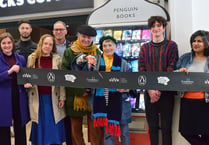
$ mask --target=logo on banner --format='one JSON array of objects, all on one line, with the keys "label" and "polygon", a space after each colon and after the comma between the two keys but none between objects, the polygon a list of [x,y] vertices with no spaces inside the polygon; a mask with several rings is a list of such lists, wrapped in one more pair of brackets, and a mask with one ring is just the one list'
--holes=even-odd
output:
[{"label": "logo on banner", "polygon": [[49,82],[54,82],[55,80],[55,74],[52,72],[50,72],[47,74],[47,78]]},{"label": "logo on banner", "polygon": [[161,76],[157,78],[158,82],[158,84],[168,85],[168,82],[171,80],[167,77],[165,77]]},{"label": "logo on banner", "polygon": [[21,76],[24,78],[31,78],[31,75],[29,73],[25,73]]},{"label": "logo on banner", "polygon": [[185,85],[191,85],[195,82],[189,79],[191,78],[189,78],[185,79],[187,80],[181,80],[181,83]]},{"label": "logo on banner", "polygon": [[68,81],[73,82],[74,83],[76,79],[76,77],[75,76],[70,74],[66,74],[65,76],[65,80]]},{"label": "logo on banner", "polygon": [[86,78],[86,81],[91,83],[95,83],[99,82],[99,79],[98,79],[93,76],[90,78]]},{"label": "logo on banner", "polygon": [[145,75],[140,75],[138,78],[138,85],[141,86],[145,86],[147,83],[147,79]]},{"label": "logo on banner", "polygon": [[113,77],[114,78],[110,78],[109,81],[109,82],[114,83],[116,83],[120,81],[119,78]]},{"label": "logo on banner", "polygon": [[208,79],[203,82],[207,85],[209,85],[209,80]]}]

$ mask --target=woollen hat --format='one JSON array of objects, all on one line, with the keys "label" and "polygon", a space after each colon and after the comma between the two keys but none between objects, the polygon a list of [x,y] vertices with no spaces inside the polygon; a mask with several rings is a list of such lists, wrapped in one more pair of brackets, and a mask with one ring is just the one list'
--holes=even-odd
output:
[{"label": "woollen hat", "polygon": [[99,43],[99,47],[102,51],[103,50],[103,46],[102,45],[105,40],[110,40],[114,43],[117,44],[117,42],[115,38],[111,36],[107,35],[109,36],[104,36],[100,38]]},{"label": "woollen hat", "polygon": [[89,36],[92,36],[93,37],[97,35],[97,34],[96,30],[92,27],[87,25],[82,25],[78,27],[78,31],[81,35],[82,34]]}]

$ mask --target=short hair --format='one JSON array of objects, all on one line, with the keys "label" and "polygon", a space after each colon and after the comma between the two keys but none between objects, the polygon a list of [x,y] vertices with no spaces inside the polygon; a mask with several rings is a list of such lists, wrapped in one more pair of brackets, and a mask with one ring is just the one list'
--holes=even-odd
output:
[{"label": "short hair", "polygon": [[[13,47],[12,50],[13,52],[15,49],[15,41],[11,34],[7,32],[3,33],[0,35],[0,45],[2,41],[2,40],[6,38],[10,38],[10,39],[12,42]],[[2,51],[1,44],[0,46],[0,50]]]},{"label": "short hair", "polygon": [[167,25],[167,22],[165,18],[161,16],[151,16],[148,20],[148,27],[150,30],[156,21],[162,25],[164,29]]},{"label": "short hair", "polygon": [[21,20],[19,21],[18,22],[18,28],[19,28],[21,24],[26,23],[30,25],[31,28],[31,24],[29,20]]},{"label": "short hair", "polygon": [[64,24],[62,25],[66,28],[64,29],[67,29],[67,26],[65,22],[58,20],[60,21],[56,21],[53,26],[53,30],[55,25],[55,24],[59,23]]},{"label": "short hair", "polygon": [[195,32],[191,35],[190,40],[190,45],[192,49],[193,54],[194,54],[193,47],[192,48],[192,43],[193,43],[195,38],[198,36],[200,36],[202,39],[205,47],[204,51],[204,55],[207,56],[209,56],[209,32],[204,30],[199,30]]}]

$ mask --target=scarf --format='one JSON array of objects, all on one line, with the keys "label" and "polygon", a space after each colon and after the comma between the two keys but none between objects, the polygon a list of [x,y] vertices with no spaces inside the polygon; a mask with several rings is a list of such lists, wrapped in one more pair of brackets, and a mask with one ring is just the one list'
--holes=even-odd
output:
[{"label": "scarf", "polygon": [[80,41],[79,37],[72,45],[71,48],[73,51],[75,55],[77,55],[81,53],[87,53],[85,54],[96,56],[97,54],[96,50],[99,48],[97,46],[93,44],[89,46],[82,46],[80,42]]},{"label": "scarf", "polygon": [[[95,92],[94,102],[93,107],[94,127],[105,127],[106,133],[117,136],[119,137],[121,134],[120,125],[119,123],[121,119],[121,110],[122,106],[121,99],[121,93],[116,90],[118,89],[108,88],[110,89],[102,88],[97,88]],[[120,71],[121,69],[121,58],[118,56],[114,54],[113,65],[112,63],[111,71]],[[103,57],[101,57],[99,71],[106,71],[105,62]]]}]

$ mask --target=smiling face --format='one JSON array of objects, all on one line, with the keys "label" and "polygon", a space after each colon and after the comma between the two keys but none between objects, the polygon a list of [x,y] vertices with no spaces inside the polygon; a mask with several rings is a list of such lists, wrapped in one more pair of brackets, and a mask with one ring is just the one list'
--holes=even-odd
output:
[{"label": "smiling face", "polygon": [[204,53],[205,46],[203,40],[201,36],[196,36],[193,41],[192,44],[193,51],[196,53]]},{"label": "smiling face", "polygon": [[67,30],[63,23],[59,22],[58,22],[54,24],[53,34],[55,38],[55,40],[60,41],[64,41],[65,39],[66,33],[67,35]]},{"label": "smiling face", "polygon": [[82,46],[86,47],[91,45],[94,39],[94,37],[83,34],[80,34],[79,32],[78,37]]},{"label": "smiling face", "polygon": [[164,34],[165,29],[162,24],[156,21],[155,22],[152,26],[151,29],[150,28],[152,34],[154,38],[163,37],[163,32]]},{"label": "smiling face", "polygon": [[54,45],[53,42],[53,38],[51,37],[47,37],[43,40],[42,49],[41,47],[42,52],[42,56],[50,56],[51,52],[52,52],[53,46]]},{"label": "smiling face", "polygon": [[8,56],[12,55],[13,45],[13,44],[12,40],[8,37],[7,37],[3,39],[2,38],[1,45],[1,49],[4,54]]},{"label": "smiling face", "polygon": [[103,49],[103,53],[107,56],[113,56],[116,46],[116,45],[112,40],[106,39],[108,40],[104,40],[102,44]]}]

